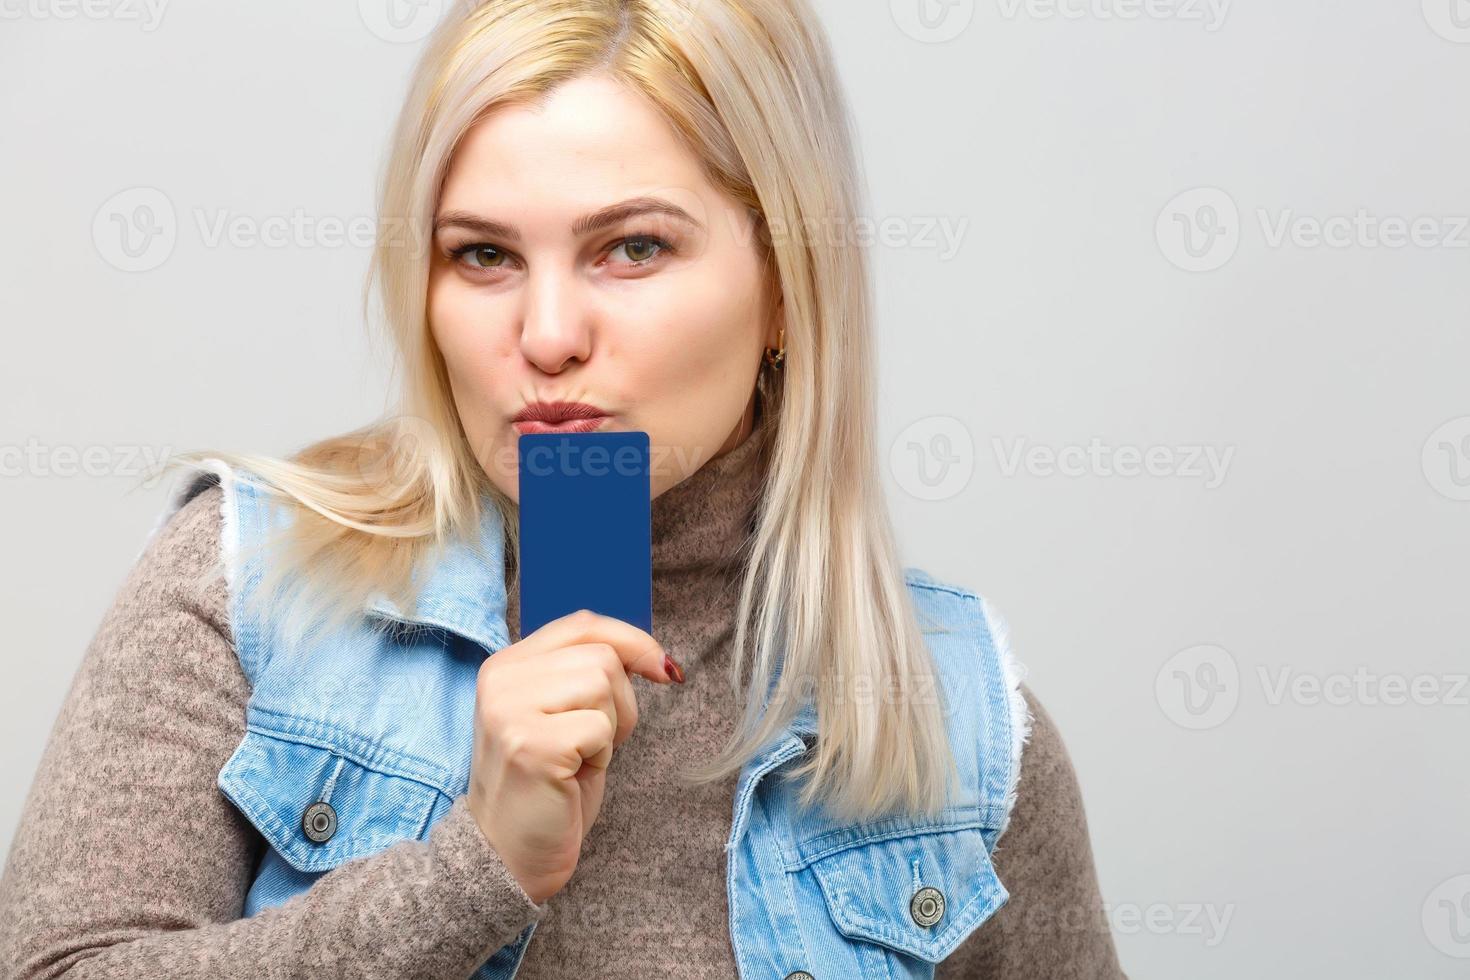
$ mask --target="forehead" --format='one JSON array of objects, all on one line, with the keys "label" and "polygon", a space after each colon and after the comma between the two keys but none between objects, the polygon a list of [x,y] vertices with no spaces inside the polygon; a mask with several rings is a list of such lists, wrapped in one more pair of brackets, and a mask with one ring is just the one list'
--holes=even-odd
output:
[{"label": "forehead", "polygon": [[667,191],[704,198],[714,191],[705,178],[698,158],[677,138],[671,126],[645,98],[605,75],[574,78],[552,90],[540,106],[508,105],[496,108],[471,127],[456,150],[446,177],[441,205],[446,208],[489,209],[552,209],[579,213],[634,195]]}]

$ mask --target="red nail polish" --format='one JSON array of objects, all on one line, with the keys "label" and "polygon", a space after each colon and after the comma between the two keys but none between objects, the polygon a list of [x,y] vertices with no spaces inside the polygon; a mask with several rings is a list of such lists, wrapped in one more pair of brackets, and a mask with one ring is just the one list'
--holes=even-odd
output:
[{"label": "red nail polish", "polygon": [[678,683],[682,685],[685,681],[684,674],[678,664],[667,654],[665,654],[663,663],[664,671]]}]

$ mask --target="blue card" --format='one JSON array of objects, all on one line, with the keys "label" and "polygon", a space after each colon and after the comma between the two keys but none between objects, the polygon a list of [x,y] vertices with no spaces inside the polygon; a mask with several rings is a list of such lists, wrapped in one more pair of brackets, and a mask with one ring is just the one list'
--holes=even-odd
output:
[{"label": "blue card", "polygon": [[519,436],[520,635],[527,636],[548,622],[582,608],[622,620],[652,632],[651,493],[649,435],[641,430],[579,433],[533,433]]}]

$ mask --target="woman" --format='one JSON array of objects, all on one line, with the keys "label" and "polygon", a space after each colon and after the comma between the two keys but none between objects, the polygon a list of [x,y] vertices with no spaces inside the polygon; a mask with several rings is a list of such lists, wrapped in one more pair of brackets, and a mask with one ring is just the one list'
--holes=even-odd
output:
[{"label": "woman", "polygon": [[[90,647],[49,740],[0,884],[0,960],[8,977],[561,977],[1121,976],[1101,907],[1076,783],[1055,728],[1021,683],[998,623],[979,596],[898,564],[875,458],[867,268],[861,250],[800,229],[850,227],[859,214],[848,125],[823,37],[799,0],[502,0],[456,7],[430,41],[400,119],[384,182],[375,274],[403,370],[403,417],[320,443],[284,461],[227,454],[180,457],[209,471],[176,494]],[[654,634],[584,611],[520,637],[515,564],[516,439],[525,432],[595,428],[649,432],[657,463],[653,474]]]}]

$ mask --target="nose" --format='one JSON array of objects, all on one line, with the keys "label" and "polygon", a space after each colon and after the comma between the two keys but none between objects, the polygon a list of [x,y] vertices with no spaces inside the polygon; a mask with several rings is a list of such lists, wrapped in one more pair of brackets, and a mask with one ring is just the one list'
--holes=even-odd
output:
[{"label": "nose", "polygon": [[574,277],[543,268],[533,275],[527,285],[520,344],[523,356],[543,372],[553,374],[561,372],[571,360],[585,361],[591,354],[592,334],[588,309],[578,289]]}]

